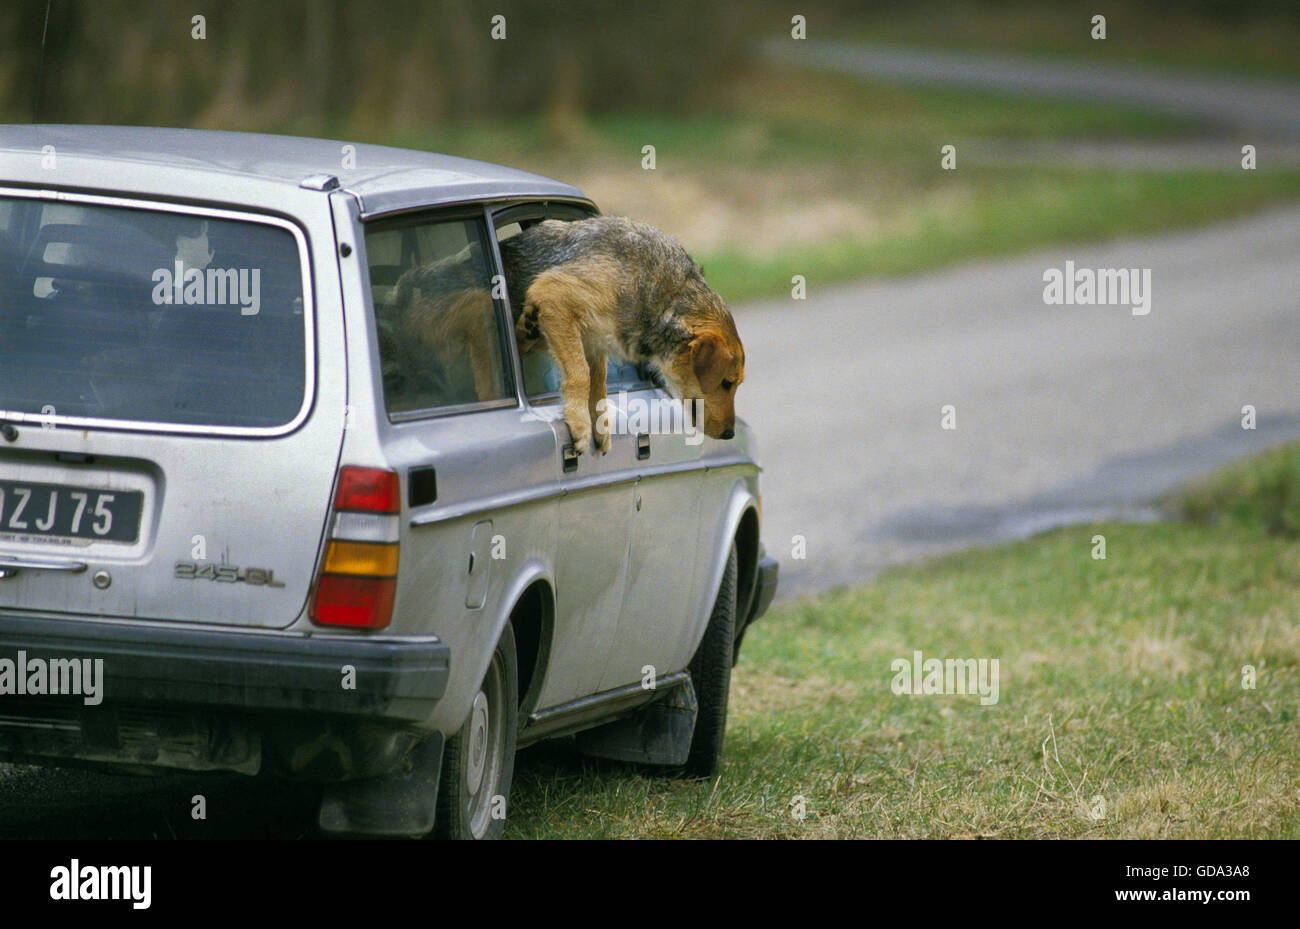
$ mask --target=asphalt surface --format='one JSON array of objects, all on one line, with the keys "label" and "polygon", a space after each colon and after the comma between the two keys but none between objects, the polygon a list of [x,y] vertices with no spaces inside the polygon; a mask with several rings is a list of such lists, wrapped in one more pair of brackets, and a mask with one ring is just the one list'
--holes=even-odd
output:
[{"label": "asphalt surface", "polygon": [[[1149,518],[1148,500],[1199,472],[1300,435],[1300,209],[1291,208],[1193,232],[1091,246],[1051,248],[1011,260],[969,265],[903,280],[821,289],[812,280],[807,301],[781,300],[745,308],[738,320],[747,355],[747,379],[738,396],[738,409],[757,431],[764,475],[765,544],[782,563],[781,596],[790,597],[860,580],[884,566],[960,547],[1024,536],[1043,529],[1105,516]],[[1078,268],[1150,268],[1153,294],[1149,315],[1137,316],[1126,306],[1045,305],[1043,273],[1069,260]],[[1257,409],[1257,430],[1241,429],[1242,407]],[[941,429],[941,407],[954,406],[956,430]],[[794,559],[795,536],[805,537],[806,558]]]}]

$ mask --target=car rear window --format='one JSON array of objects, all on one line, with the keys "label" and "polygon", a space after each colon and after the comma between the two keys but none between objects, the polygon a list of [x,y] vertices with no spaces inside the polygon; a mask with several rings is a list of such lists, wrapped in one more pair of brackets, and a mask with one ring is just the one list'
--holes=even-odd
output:
[{"label": "car rear window", "polygon": [[303,270],[298,238],[285,227],[255,220],[166,210],[0,196],[0,412],[34,414],[56,422],[63,417],[211,427],[271,428],[291,423],[303,409],[307,381]]}]

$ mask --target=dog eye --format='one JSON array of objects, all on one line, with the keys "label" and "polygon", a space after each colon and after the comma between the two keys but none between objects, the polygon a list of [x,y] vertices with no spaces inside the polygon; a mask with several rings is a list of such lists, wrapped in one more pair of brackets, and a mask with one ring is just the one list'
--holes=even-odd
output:
[{"label": "dog eye", "polygon": [[728,380],[722,380],[721,385],[724,391],[729,391],[734,387],[734,382]]}]

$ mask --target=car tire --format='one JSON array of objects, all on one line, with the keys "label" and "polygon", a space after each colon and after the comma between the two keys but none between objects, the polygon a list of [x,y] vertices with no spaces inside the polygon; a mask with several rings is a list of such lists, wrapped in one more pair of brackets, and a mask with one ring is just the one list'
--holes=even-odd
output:
[{"label": "car tire", "polygon": [[733,654],[737,595],[738,557],[734,543],[730,549],[720,586],[704,636],[688,667],[698,705],[698,711],[689,754],[682,773],[686,778],[714,778],[719,770],[725,732]]},{"label": "car tire", "polygon": [[497,645],[467,719],[460,731],[448,741],[444,754],[433,836],[446,839],[496,839],[502,835],[513,774],[518,723],[518,676],[516,646],[512,626],[507,624]]}]

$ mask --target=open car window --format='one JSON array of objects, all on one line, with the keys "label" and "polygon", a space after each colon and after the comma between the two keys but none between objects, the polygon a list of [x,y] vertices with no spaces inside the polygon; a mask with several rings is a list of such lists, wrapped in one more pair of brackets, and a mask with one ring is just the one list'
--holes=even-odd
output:
[{"label": "open car window", "polygon": [[[543,347],[520,356],[526,395],[532,399],[539,399],[558,394],[562,378],[558,366],[548,351]],[[607,389],[612,392],[618,389],[638,389],[653,386],[652,375],[635,364],[611,358],[607,367]],[[525,229],[544,218],[539,214],[535,216],[510,220],[497,226],[497,237],[499,242],[519,234]],[[517,312],[524,294],[509,294],[512,308]],[[570,217],[554,217],[567,220]]]}]

